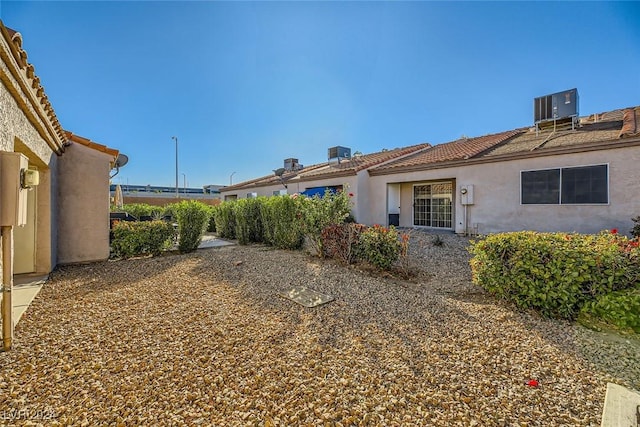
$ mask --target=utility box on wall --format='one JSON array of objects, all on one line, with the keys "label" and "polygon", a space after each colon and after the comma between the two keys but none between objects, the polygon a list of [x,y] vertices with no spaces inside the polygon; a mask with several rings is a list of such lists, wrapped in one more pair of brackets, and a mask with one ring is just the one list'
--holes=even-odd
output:
[{"label": "utility box on wall", "polygon": [[2,195],[2,199],[0,205],[0,226],[24,226],[27,221],[27,188],[23,188],[23,181],[25,176],[32,180],[28,173],[28,158],[22,154],[13,152],[0,152],[0,191]]},{"label": "utility box on wall", "polygon": [[461,200],[461,204],[464,205],[473,205],[474,203],[474,187],[471,183],[470,185],[462,185],[460,188]]}]

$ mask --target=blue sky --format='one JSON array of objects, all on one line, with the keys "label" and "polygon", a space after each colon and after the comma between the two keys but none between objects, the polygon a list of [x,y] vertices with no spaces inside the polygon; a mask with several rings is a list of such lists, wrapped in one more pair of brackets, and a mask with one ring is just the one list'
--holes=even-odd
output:
[{"label": "blue sky", "polygon": [[233,171],[233,183],[272,173],[290,156],[307,165],[326,161],[327,147],[342,145],[366,153],[425,142],[434,144],[451,141],[463,135],[478,136],[533,124],[533,98],[577,87],[582,115],[640,104],[640,3],[634,2],[200,2],[1,1],[0,16],[4,24],[22,33],[27,53],[64,128],[127,154],[130,160],[113,182],[173,186],[175,182],[175,144],[171,137],[178,136],[180,187],[185,173],[189,186],[228,184]]}]

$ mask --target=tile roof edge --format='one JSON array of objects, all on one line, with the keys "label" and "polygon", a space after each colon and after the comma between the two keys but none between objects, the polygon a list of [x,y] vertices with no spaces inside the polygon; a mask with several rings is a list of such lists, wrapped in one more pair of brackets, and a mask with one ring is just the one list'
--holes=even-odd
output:
[{"label": "tile roof edge", "polygon": [[[263,185],[257,185],[258,182],[264,180],[268,178],[273,178],[275,175],[271,174],[244,181],[234,185],[226,186],[222,189],[220,189],[221,192],[226,191],[231,191],[247,189],[251,188],[255,188],[268,187],[274,185],[274,183],[270,182]],[[285,182],[288,182],[293,179],[297,178],[306,171],[314,170],[326,165],[328,163],[320,163],[304,167],[303,169],[299,170],[293,175],[287,178]]]},{"label": "tile roof edge", "polygon": [[623,112],[623,123],[618,136],[619,140],[621,138],[632,137],[640,135],[640,106],[626,109]]},{"label": "tile roof edge", "polygon": [[65,135],[68,141],[74,142],[78,143],[87,147],[110,155],[116,159],[120,153],[119,150],[111,148],[105,145],[100,144],[85,137],[80,136],[73,133],[65,130]]},{"label": "tile roof edge", "polygon": [[451,161],[395,168],[391,169],[371,170],[369,175],[376,176],[399,174],[406,172],[418,172],[427,170],[440,169],[455,167],[462,167],[475,164],[493,163],[539,157],[545,157],[555,155],[574,154],[578,153],[640,146],[640,137],[636,137],[632,139],[625,139],[623,144],[620,140],[615,140],[599,141],[581,145],[555,147],[547,149],[543,151],[521,151],[514,153],[508,153],[492,156],[488,156],[466,159],[468,160],[455,160]]},{"label": "tile roof edge", "polygon": [[[356,166],[354,169],[356,173],[364,170],[368,170],[382,165],[390,162],[398,160],[423,151],[432,147],[430,143],[423,143],[410,146],[398,148],[399,153],[394,157],[387,159],[383,159],[377,162],[370,164],[360,166]],[[369,155],[375,155],[383,153],[384,151],[372,153]],[[404,153],[402,151],[408,151]]]},{"label": "tile roof edge", "polygon": [[[15,62],[10,64],[4,61],[10,72],[9,74],[16,80],[21,90],[32,105],[41,121],[46,124],[44,133],[49,135],[51,139],[41,135],[50,147],[57,155],[61,155],[64,151],[65,136],[64,131],[39,79],[35,74],[35,67],[27,61],[28,56],[26,51],[22,47],[23,41],[21,33],[4,25],[4,23],[0,18],[0,34],[5,41],[9,49],[8,56],[13,58]],[[5,50],[3,47],[1,55],[5,56]],[[35,108],[37,104],[40,108]]]}]

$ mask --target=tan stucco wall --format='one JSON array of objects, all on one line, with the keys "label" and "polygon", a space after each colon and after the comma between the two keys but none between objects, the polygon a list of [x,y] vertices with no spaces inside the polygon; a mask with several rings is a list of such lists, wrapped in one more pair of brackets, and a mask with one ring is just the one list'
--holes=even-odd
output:
[{"label": "tan stucco wall", "polygon": [[59,159],[58,178],[58,263],[63,264],[103,260],[109,258],[109,177],[111,156],[76,143],[67,147],[64,155]]},{"label": "tan stucco wall", "polygon": [[[460,202],[460,186],[474,184],[474,205],[468,207],[469,225],[478,224],[479,233],[524,230],[594,233],[604,229],[617,228],[625,234],[632,226],[631,218],[640,215],[640,173],[640,146],[616,149],[531,158],[424,171],[370,177],[370,206],[371,218],[368,223],[387,224],[386,193],[387,183],[402,183],[400,226],[412,226],[412,183],[455,179],[454,204],[454,214],[455,232],[464,233],[463,214],[464,209]],[[591,165],[609,163],[609,205],[520,205],[520,172],[524,170]]]},{"label": "tan stucco wall", "polygon": [[[13,91],[15,95],[10,92],[4,80],[0,85],[0,150],[9,151],[14,151],[14,144],[15,138],[19,138],[31,151],[34,155],[28,155],[30,162],[40,162],[48,165],[53,154],[51,149],[20,108],[15,98],[17,96],[22,96],[25,104],[28,105],[25,96],[17,92],[15,88],[19,85],[10,74],[6,65],[0,60],[0,72],[7,81],[14,87]],[[32,115],[32,120],[36,120],[41,123],[37,117],[35,112],[29,105],[28,110]]]},{"label": "tan stucco wall", "polygon": [[[57,159],[55,155],[19,107],[13,95],[3,81],[0,85],[0,150],[21,152],[28,157],[30,165],[36,166],[40,174],[40,184],[37,190],[36,225],[35,266],[37,272],[50,272],[56,263],[55,251],[53,250],[56,230],[52,226],[52,215],[51,190],[53,184],[51,180],[51,168]],[[6,72],[6,65],[1,62],[3,68],[2,72]]]}]

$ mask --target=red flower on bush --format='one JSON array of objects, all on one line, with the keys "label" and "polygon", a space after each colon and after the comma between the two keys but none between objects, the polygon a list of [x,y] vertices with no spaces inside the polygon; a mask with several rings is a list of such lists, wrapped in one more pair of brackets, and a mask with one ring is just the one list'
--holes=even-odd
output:
[{"label": "red flower on bush", "polygon": [[618,229],[616,228],[614,228],[610,230],[611,234],[618,234]]},{"label": "red flower on bush", "polygon": [[350,196],[348,197],[354,197],[354,194],[352,193],[347,194]]},{"label": "red flower on bush", "polygon": [[531,387],[537,387],[539,384],[538,380],[532,379],[525,384]]}]

